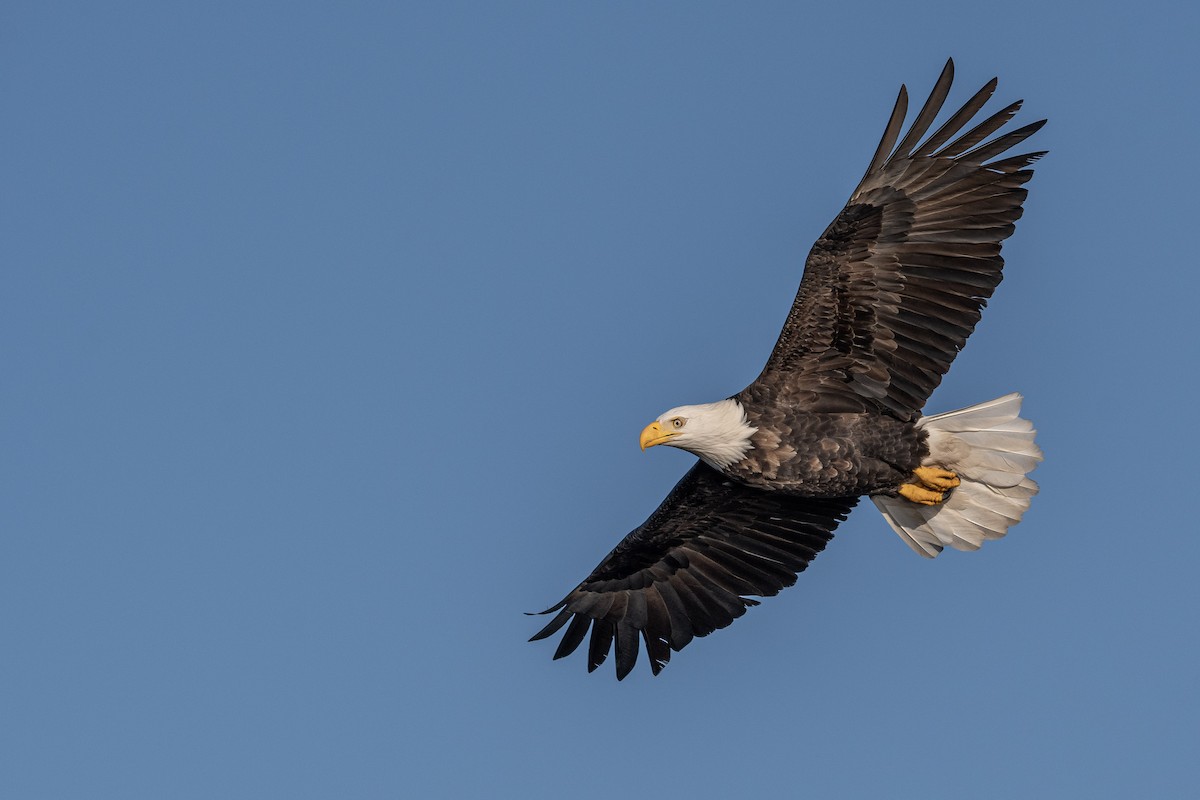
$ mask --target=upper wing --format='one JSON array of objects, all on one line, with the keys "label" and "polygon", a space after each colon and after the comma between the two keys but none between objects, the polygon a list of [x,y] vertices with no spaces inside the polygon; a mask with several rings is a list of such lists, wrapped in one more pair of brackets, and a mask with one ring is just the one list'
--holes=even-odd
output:
[{"label": "upper wing", "polygon": [[559,612],[531,641],[547,638],[571,621],[553,657],[561,658],[576,650],[591,627],[588,655],[589,673],[605,660],[615,637],[617,678],[624,679],[637,660],[639,635],[644,639],[653,673],[657,675],[670,659],[670,651],[683,649],[692,639],[726,626],[758,602],[743,595],[771,596],[791,584],[832,537],[832,531],[857,502],[857,497],[824,499],[790,497],[743,487],[701,462],[697,462],[644,524],[625,537],[593,572],[558,604],[543,613]]},{"label": "upper wing", "polygon": [[953,80],[953,62],[949,61],[911,128],[896,146],[907,109],[907,93],[903,86],[882,140],[851,200],[811,249],[794,304],[759,382],[768,377],[809,399],[814,407],[845,411],[877,406],[905,420],[919,411],[978,322],[981,310],[1002,278],[1001,241],[1012,234],[1027,192],[1022,187],[1033,174],[1027,167],[1045,153],[1038,151],[991,162],[1043,126],[1045,119],[986,141],[1021,108],[1018,100],[959,135],[995,91],[996,79],[988,83],[920,145],[946,98]]}]

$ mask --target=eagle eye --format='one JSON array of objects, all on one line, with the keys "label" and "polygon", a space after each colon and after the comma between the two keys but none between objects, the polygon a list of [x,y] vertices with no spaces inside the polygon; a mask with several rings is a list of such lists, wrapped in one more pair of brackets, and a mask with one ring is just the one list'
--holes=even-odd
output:
[{"label": "eagle eye", "polygon": [[670,424],[671,424],[673,428],[678,429],[682,428],[685,424],[685,420],[680,417],[675,417],[670,420]]}]

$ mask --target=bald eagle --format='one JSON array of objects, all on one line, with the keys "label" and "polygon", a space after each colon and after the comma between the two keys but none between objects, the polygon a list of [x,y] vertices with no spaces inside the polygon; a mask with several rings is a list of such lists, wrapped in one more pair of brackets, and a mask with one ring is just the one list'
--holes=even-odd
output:
[{"label": "bald eagle", "polygon": [[1038,486],[1027,476],[1042,458],[1031,423],[1019,417],[1021,396],[1013,394],[961,410],[926,417],[919,413],[969,336],[1002,276],[1001,241],[1013,233],[1039,151],[1000,158],[1043,126],[1045,119],[994,137],[1022,105],[1016,101],[967,129],[998,86],[993,78],[927,138],[953,83],[953,61],[948,62],[909,130],[900,138],[908,103],[903,85],[877,149],[849,201],[810,250],[796,298],[774,349],[757,379],[739,393],[718,402],[672,408],[641,431],[641,449],[663,444],[687,450],[700,458],[644,523],[623,539],[583,582],[544,614],[556,614],[530,641],[547,638],[567,626],[553,658],[572,654],[590,633],[587,651],[588,672],[600,666],[614,646],[617,679],[630,674],[644,641],[653,675],[693,639],[729,625],[749,607],[793,584],[862,496],[869,496],[895,531],[918,555],[933,558],[946,546],[969,551],[1004,535],[1025,513]]}]

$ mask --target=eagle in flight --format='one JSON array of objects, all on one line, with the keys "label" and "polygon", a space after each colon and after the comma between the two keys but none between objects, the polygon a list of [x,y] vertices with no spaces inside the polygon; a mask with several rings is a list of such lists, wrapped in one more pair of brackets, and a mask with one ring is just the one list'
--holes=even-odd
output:
[{"label": "eagle in flight", "polygon": [[948,62],[914,122],[901,137],[908,101],[903,85],[881,140],[851,199],[811,248],[797,295],[777,343],[759,377],[741,392],[718,402],[672,408],[641,431],[642,449],[663,444],[688,450],[700,458],[644,523],[624,538],[580,584],[544,614],[556,614],[530,641],[544,639],[566,628],[553,658],[570,655],[587,639],[588,672],[603,664],[613,647],[618,680],[633,670],[642,641],[655,676],[690,640],[727,626],[758,600],[793,584],[863,495],[869,496],[898,535],[918,554],[932,558],[946,546],[969,551],[1004,535],[1025,513],[1038,486],[1027,475],[1042,459],[1031,423],[1019,416],[1021,395],[1013,394],[957,411],[923,417],[920,411],[981,317],[981,311],[1002,277],[1001,241],[1013,234],[1034,164],[1045,152],[1006,154],[1042,127],[1045,119],[993,137],[1022,106],[1016,101],[969,128],[998,85],[994,78],[926,138],[953,84],[953,61]]}]

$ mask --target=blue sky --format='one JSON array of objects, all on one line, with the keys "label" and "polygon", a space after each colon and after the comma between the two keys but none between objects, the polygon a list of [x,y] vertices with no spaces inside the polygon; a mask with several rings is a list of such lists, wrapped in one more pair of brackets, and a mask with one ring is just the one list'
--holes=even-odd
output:
[{"label": "blue sky", "polygon": [[[1194,516],[1196,315],[1197,11],[1183,3],[1093,4],[1086,11],[1038,3],[780,4],[13,3],[0,12],[0,66],[5,112],[0,228],[4,267],[0,575],[0,795],[23,798],[809,796],[828,798],[1187,797],[1197,790],[1200,541]],[[859,508],[796,586],[680,653],[658,679],[643,664],[623,683],[525,640],[539,625],[521,614],[553,604],[655,506],[692,460],[685,452],[637,449],[640,428],[669,406],[724,398],[755,378],[787,312],[809,245],[842,205],[868,162],[901,81],[922,99],[949,55],[957,60],[956,101],[998,74],[997,103],[1026,98],[1022,121],[1050,117],[1024,218],[1005,247],[1008,274],[972,340],[927,408],[946,411],[1020,389],[1047,455],[1034,508],[1005,541],[928,562],[914,556],[869,505]]]}]

